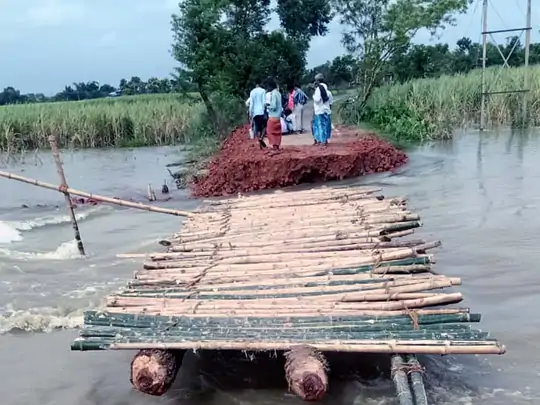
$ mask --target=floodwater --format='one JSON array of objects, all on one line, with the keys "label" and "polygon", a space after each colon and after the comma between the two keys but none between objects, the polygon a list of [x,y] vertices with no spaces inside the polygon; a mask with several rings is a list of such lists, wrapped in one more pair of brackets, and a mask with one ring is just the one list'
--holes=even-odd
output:
[{"label": "floodwater", "polygon": [[[174,388],[165,398],[154,398],[132,391],[129,381],[130,352],[71,352],[69,348],[84,309],[99,307],[102,298],[126,282],[140,266],[138,261],[116,259],[116,253],[154,251],[157,241],[179,230],[182,220],[171,216],[103,206],[78,208],[81,232],[89,256],[79,260],[62,198],[59,193],[0,178],[0,391],[5,405],[70,405],[221,404],[292,404],[300,401],[287,393],[278,361],[264,361],[264,367],[220,357],[209,358],[188,352]],[[540,224],[540,139],[537,134],[523,135],[505,132],[482,135],[471,133],[459,136],[452,142],[422,147],[410,153],[410,163],[398,173],[371,176],[347,182],[383,186],[387,195],[406,195],[411,207],[422,215],[424,226],[417,234],[428,240],[441,239],[444,246],[436,252],[437,270],[448,275],[462,277],[464,284],[460,288],[473,312],[484,313],[480,328],[490,331],[507,345],[508,353],[503,356],[451,356],[420,359],[426,367],[426,385],[433,404],[540,404],[540,319],[535,310],[540,303],[539,249],[537,235]],[[180,156],[175,149],[149,149],[74,152],[63,156],[70,187],[122,198],[143,199],[148,182],[158,190],[167,174],[165,166]],[[397,404],[392,385],[386,378],[366,379],[366,360],[350,355],[334,361],[330,393],[323,402],[329,404]],[[25,162],[5,165],[0,169],[54,183],[58,182],[52,159],[46,154],[26,156]],[[190,210],[198,205],[183,192],[174,191],[172,200],[162,205]]]}]

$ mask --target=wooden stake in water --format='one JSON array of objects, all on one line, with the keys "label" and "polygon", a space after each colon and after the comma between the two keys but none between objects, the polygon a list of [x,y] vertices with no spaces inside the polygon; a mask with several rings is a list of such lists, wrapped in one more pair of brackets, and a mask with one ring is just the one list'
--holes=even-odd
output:
[{"label": "wooden stake in water", "polygon": [[78,249],[81,255],[85,257],[85,252],[73,207],[72,201],[70,195],[67,190],[68,188],[67,183],[63,169],[62,163],[60,157],[60,153],[54,136],[50,136],[48,139],[51,147],[52,152],[60,179],[61,183],[60,187],[60,191],[64,194],[68,210],[71,220],[74,231]]}]

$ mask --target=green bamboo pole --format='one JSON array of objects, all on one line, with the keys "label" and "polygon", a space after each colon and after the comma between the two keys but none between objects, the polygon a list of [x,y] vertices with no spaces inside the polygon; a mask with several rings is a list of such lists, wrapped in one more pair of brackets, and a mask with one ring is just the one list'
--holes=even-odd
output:
[{"label": "green bamboo pole", "polygon": [[446,331],[416,330],[406,330],[362,332],[345,332],[333,331],[325,333],[315,330],[307,331],[283,330],[279,331],[239,329],[222,329],[202,330],[198,329],[184,330],[162,330],[142,329],[134,330],[127,328],[123,329],[117,328],[87,328],[80,331],[80,336],[87,338],[108,338],[114,341],[126,339],[130,341],[143,341],[155,339],[168,342],[181,340],[188,341],[195,341],[208,340],[208,336],[213,341],[225,341],[238,339],[255,341],[265,339],[275,341],[308,342],[317,341],[338,340],[346,342],[348,340],[437,340],[474,341],[493,342],[488,333],[475,330],[454,330],[450,329]]},{"label": "green bamboo pole", "polygon": [[[351,341],[347,342],[337,341],[325,341],[323,342],[310,342],[309,345],[323,352],[331,352],[384,353],[388,354],[397,353],[406,353],[439,355],[458,354],[503,354],[507,351],[504,346],[496,342],[458,342],[426,341],[419,344],[414,341],[375,341],[371,342],[363,341]],[[192,342],[188,341],[164,342],[157,340],[142,342],[120,342],[88,341],[83,338],[78,338],[72,343],[71,350],[134,350],[151,349],[174,350],[231,350],[264,351],[287,350],[298,343],[286,341],[277,342],[269,341],[222,341],[218,342],[207,340]]]},{"label": "green bamboo pole", "polygon": [[410,371],[410,379],[411,383],[412,391],[415,401],[415,405],[428,405],[427,395],[425,389],[424,383],[422,375],[422,368],[415,355],[408,355],[407,358],[407,362],[411,368]]},{"label": "green bamboo pole", "polygon": [[[104,313],[96,311],[85,311],[84,316],[84,323],[90,325],[108,325],[122,327],[126,325],[130,327],[155,327],[159,325],[165,325],[169,328],[172,324],[181,328],[195,326],[203,329],[214,326],[225,327],[240,325],[255,327],[300,327],[304,325],[323,324],[331,326],[344,324],[357,325],[371,327],[375,325],[414,325],[410,315],[381,316],[377,317],[348,315],[336,317],[319,316],[307,317],[276,317],[270,318],[251,316],[244,317],[206,318],[191,318],[187,316],[159,316],[113,313]],[[470,314],[467,309],[456,309],[457,313],[449,314],[435,314],[417,315],[417,325],[445,324],[450,323],[477,323],[481,321],[481,314],[474,313]]]},{"label": "green bamboo pole", "polygon": [[[468,333],[477,334],[482,333],[487,337],[488,333],[473,330],[469,324],[439,325],[424,325],[418,330],[411,326],[407,325],[402,325],[396,326],[389,324],[379,325],[369,328],[365,326],[344,326],[329,327],[325,325],[314,325],[307,327],[295,327],[293,332],[292,330],[280,327],[276,328],[271,327],[244,327],[241,325],[231,326],[228,330],[238,330],[253,334],[259,334],[263,333],[269,336],[285,336],[297,334],[321,335],[338,334],[345,337],[350,335],[363,334],[368,335],[386,333],[395,333],[404,335],[417,333],[417,335],[433,333],[431,334],[456,333]],[[187,334],[186,329],[175,325],[144,325],[146,326],[125,324],[121,326],[97,325],[86,325],[81,332],[81,336],[99,336],[102,334],[115,336],[115,334],[130,335],[135,335],[149,333],[148,330],[152,329],[155,333],[167,333],[172,335]],[[223,326],[210,326],[202,330],[195,325],[190,328],[196,328],[210,334],[214,333],[218,334],[222,332],[224,328]]]},{"label": "green bamboo pole", "polygon": [[[278,345],[283,348],[304,344],[317,346],[321,343],[334,345],[337,352],[342,347],[353,345],[363,346],[365,350],[361,349],[357,351],[368,351],[369,346],[386,346],[388,341],[387,350],[392,347],[392,342],[397,342],[401,345],[407,345],[414,348],[415,353],[424,353],[426,348],[439,347],[451,354],[455,348],[484,347],[489,353],[500,352],[500,348],[495,340],[482,340],[482,336],[476,337],[472,335],[455,335],[455,339],[466,339],[464,340],[439,340],[436,335],[416,336],[399,336],[390,338],[386,335],[360,336],[353,339],[344,339],[338,336],[329,336],[308,338],[304,336],[281,336],[277,338],[271,338],[265,334],[261,335],[246,336],[242,333],[237,335],[221,336],[209,336],[200,334],[196,336],[175,336],[159,334],[122,336],[117,334],[113,336],[101,332],[98,336],[82,336],[77,339],[78,345],[93,344],[99,343],[102,347],[125,344],[133,345],[133,348],[162,348],[166,345],[168,349],[182,348],[186,349],[193,345],[210,345],[215,349],[225,349],[231,342],[235,342],[235,350],[271,350],[266,348],[269,344]],[[380,353],[380,349],[373,351]],[[396,347],[396,351],[401,350]]]},{"label": "green bamboo pole", "polygon": [[392,378],[395,385],[400,405],[415,405],[412,393],[410,387],[407,374],[404,370],[404,361],[402,356],[398,355],[394,355],[391,359],[392,374]]}]

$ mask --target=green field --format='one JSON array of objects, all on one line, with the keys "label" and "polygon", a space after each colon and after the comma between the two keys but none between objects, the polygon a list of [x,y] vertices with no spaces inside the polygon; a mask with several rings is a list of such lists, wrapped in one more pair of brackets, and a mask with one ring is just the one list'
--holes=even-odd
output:
[{"label": "green field", "polygon": [[48,147],[48,135],[55,135],[61,147],[78,148],[136,146],[170,145],[190,142],[190,129],[196,118],[200,116],[202,109],[194,97],[187,98],[179,94],[161,94],[157,95],[128,96],[75,102],[66,102],[13,105],[0,107],[0,151],[16,151]]},{"label": "green field", "polygon": [[[465,127],[479,122],[481,102],[481,70],[478,69],[466,75],[444,76],[439,78],[414,80],[403,84],[383,86],[375,90],[369,104],[372,110],[380,113],[379,124],[384,124],[384,114],[390,127],[409,126],[410,131],[414,131],[415,125],[419,125],[422,138],[436,139],[449,137],[456,128]],[[523,93],[491,95],[488,100],[486,112],[487,126],[498,126],[515,125],[522,122]],[[486,71],[487,91],[505,91],[525,88],[525,68],[502,69],[498,68],[491,68]],[[529,67],[530,83],[530,92],[526,94],[529,100],[530,125],[540,125],[540,66]],[[391,117],[404,111],[410,111],[405,122],[390,123],[394,119],[400,120],[400,117]],[[409,135],[414,138],[415,134],[411,132]],[[420,122],[413,123],[417,118]]]}]

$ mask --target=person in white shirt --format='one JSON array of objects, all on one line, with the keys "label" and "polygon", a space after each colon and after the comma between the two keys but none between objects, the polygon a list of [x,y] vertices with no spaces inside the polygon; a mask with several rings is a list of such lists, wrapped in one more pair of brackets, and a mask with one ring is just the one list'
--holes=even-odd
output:
[{"label": "person in white shirt", "polygon": [[312,126],[312,132],[314,139],[314,145],[320,145],[327,146],[331,135],[332,124],[331,123],[331,106],[333,103],[333,96],[324,80],[324,76],[320,73],[315,76],[315,90],[313,95],[314,109],[314,116]]}]

